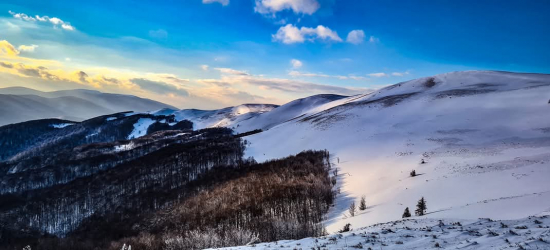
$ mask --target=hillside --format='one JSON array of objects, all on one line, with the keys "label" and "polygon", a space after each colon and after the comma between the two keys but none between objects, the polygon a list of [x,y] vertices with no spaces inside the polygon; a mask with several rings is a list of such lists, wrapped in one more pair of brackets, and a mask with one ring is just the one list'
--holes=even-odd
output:
[{"label": "hillside", "polygon": [[[339,177],[342,181],[341,194],[325,222],[329,232],[336,232],[349,222],[354,228],[400,219],[405,207],[413,209],[418,199],[425,197],[429,205],[428,218],[443,218],[474,219],[482,217],[490,217],[494,219],[518,219],[543,212],[550,208],[550,133],[549,103],[550,75],[481,71],[469,71],[444,74],[396,84],[372,93],[275,127],[262,133],[246,137],[251,144],[247,149],[246,154],[260,161],[295,153],[303,149],[326,149],[335,155],[332,162],[340,168]],[[350,204],[362,196],[366,197],[368,209],[352,218],[347,211]],[[419,174],[415,178],[408,175],[413,169]]]},{"label": "hillside", "polygon": [[550,245],[550,215],[541,215],[515,220],[496,221],[489,218],[482,218],[475,220],[451,220],[417,219],[387,222],[353,230],[353,231],[340,233],[317,238],[306,238],[299,240],[288,240],[269,243],[251,244],[247,246],[225,248],[229,250],[262,249],[270,250],[281,249],[285,250],[292,249],[389,249],[402,250],[439,249],[463,249],[468,250],[489,249],[548,249]]},{"label": "hillside", "polygon": [[178,110],[164,109],[153,112],[151,114],[160,115],[174,115],[177,120],[188,120],[193,122],[195,129],[209,128],[214,127],[226,127],[235,128],[240,123],[265,113],[267,113],[278,107],[277,105],[267,104],[244,104],[238,106],[225,108],[216,110],[209,110],[187,109]]}]

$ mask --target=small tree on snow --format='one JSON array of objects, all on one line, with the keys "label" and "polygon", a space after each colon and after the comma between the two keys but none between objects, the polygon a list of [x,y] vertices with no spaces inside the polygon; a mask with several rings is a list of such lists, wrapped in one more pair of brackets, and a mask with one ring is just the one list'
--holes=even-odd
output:
[{"label": "small tree on snow", "polygon": [[412,177],[415,177],[417,175],[415,170],[413,170],[410,172],[410,176]]},{"label": "small tree on snow", "polygon": [[418,216],[422,216],[426,214],[427,207],[426,202],[423,196],[418,202],[416,207],[415,214]]},{"label": "small tree on snow", "polygon": [[411,217],[411,214],[408,207],[406,207],[402,216],[402,218],[406,218]]},{"label": "small tree on snow", "polygon": [[349,209],[348,210],[351,216],[354,217],[356,212],[356,206],[355,202],[352,202],[350,205]]},{"label": "small tree on snow", "polygon": [[351,224],[349,223],[347,223],[343,228],[342,230],[339,230],[339,233],[348,232],[351,230]]},{"label": "small tree on snow", "polygon": [[360,201],[359,210],[364,211],[362,210],[366,210],[367,207],[366,204],[365,196],[362,196]]}]

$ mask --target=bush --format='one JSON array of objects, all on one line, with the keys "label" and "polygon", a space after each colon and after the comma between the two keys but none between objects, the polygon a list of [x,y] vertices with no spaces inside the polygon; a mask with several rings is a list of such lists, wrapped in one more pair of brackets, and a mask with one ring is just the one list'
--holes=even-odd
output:
[{"label": "bush", "polygon": [[411,214],[408,207],[406,207],[402,216],[402,218],[406,218],[411,217]]},{"label": "bush", "polygon": [[346,223],[348,224],[344,225],[343,229],[338,231],[339,233],[348,232],[351,230],[351,225],[350,223]]}]

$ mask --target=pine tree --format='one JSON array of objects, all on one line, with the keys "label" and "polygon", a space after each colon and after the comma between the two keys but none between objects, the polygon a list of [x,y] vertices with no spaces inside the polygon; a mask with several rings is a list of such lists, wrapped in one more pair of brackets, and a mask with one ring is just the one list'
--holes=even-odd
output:
[{"label": "pine tree", "polygon": [[402,216],[402,218],[406,218],[411,217],[411,214],[408,207],[406,207]]},{"label": "pine tree", "polygon": [[422,216],[426,214],[427,207],[426,202],[423,196],[419,201],[418,200],[416,211],[415,209],[415,214],[418,216]]},{"label": "pine tree", "polygon": [[354,217],[356,212],[356,206],[355,202],[352,202],[350,205],[349,209],[348,209],[351,216]]},{"label": "pine tree", "polygon": [[366,210],[367,207],[366,204],[365,196],[362,196],[360,201],[359,210],[364,211],[362,210]]},{"label": "pine tree", "polygon": [[414,170],[413,170],[410,172],[410,176],[413,177],[417,176],[416,175],[416,171]]}]

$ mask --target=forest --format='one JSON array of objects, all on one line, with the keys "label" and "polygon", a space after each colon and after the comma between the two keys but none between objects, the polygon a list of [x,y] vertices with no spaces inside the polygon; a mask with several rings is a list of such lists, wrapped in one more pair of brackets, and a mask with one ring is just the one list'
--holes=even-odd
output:
[{"label": "forest", "polygon": [[[319,236],[325,233],[321,220],[333,203],[334,195],[329,152],[323,151],[306,151],[294,156],[260,163],[244,158],[245,141],[228,128],[215,128],[192,131],[192,124],[187,121],[167,126],[159,122],[148,131],[146,136],[130,140],[106,140],[62,147],[49,137],[48,142],[25,150],[34,152],[23,157],[0,162],[0,249],[22,249],[27,246],[33,249],[119,249],[131,245],[133,249],[196,249],[240,245],[256,242]],[[58,153],[53,156],[51,150],[48,145],[55,147]],[[44,134],[57,132],[45,129]],[[105,126],[104,122],[95,126]]]}]

